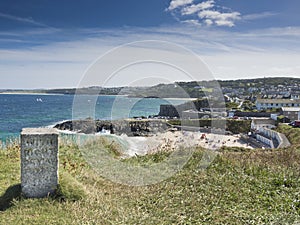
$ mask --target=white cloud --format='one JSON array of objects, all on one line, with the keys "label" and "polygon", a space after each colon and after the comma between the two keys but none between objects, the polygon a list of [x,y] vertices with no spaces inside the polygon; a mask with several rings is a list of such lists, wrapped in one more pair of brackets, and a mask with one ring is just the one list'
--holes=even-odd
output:
[{"label": "white cloud", "polygon": [[236,12],[228,13],[221,13],[217,11],[209,10],[204,10],[198,13],[199,18],[203,19],[207,19],[211,21],[208,23],[212,24],[211,22],[213,22],[218,26],[226,26],[230,27],[234,26],[234,21],[239,20],[240,18],[240,13]]},{"label": "white cloud", "polygon": [[0,17],[7,19],[16,21],[32,25],[44,27],[48,27],[47,25],[36,21],[31,18],[27,18],[19,17],[12,15],[4,13],[1,13],[0,11]]},{"label": "white cloud", "polygon": [[213,21],[209,19],[207,19],[204,21],[207,26],[211,26],[213,23]]},{"label": "white cloud", "polygon": [[234,26],[234,22],[233,21],[225,20],[216,20],[215,23],[217,26],[222,26],[233,27]]},{"label": "white cloud", "polygon": [[[216,5],[215,0],[211,0],[203,1],[197,4],[193,3],[195,1],[183,0],[172,0],[168,8],[169,11],[172,11],[172,14],[177,20],[182,21],[197,20],[198,22],[194,24],[203,24],[209,26],[215,25],[218,26],[222,26],[233,27],[236,21],[241,19],[241,15],[239,12],[231,11],[230,9],[226,8]],[[182,9],[179,12],[178,8]]]},{"label": "white cloud", "polygon": [[166,11],[170,11],[175,18],[177,20],[186,24],[188,20],[192,22],[189,24],[212,26],[212,25],[219,26],[231,27],[235,26],[236,22],[240,20],[245,21],[255,20],[262,19],[278,15],[278,13],[270,12],[265,12],[243,15],[239,12],[231,10],[231,9],[217,4],[215,0],[204,0],[206,1],[200,0],[172,0]]},{"label": "white cloud", "polygon": [[280,53],[271,52],[263,54],[257,53],[242,52],[237,54],[219,54],[215,56],[204,56],[203,58],[209,66],[214,75],[220,79],[243,79],[247,78],[268,77],[293,77],[300,78],[300,68],[297,63],[297,59],[293,57],[299,57],[299,54],[293,55],[295,54],[288,53],[284,54],[284,59]]},{"label": "white cloud", "polygon": [[191,4],[192,2],[193,4],[193,0],[172,0],[170,3],[169,7],[168,8],[169,11],[176,9],[176,8]]},{"label": "white cloud", "polygon": [[185,20],[180,22],[190,24],[197,26],[201,26],[201,22],[200,24],[198,20],[194,20],[190,19],[192,20]]},{"label": "white cloud", "polygon": [[278,13],[268,12],[261,12],[263,13],[252,14],[244,15],[241,17],[245,20],[254,20],[266,18],[278,15]]},{"label": "white cloud", "polygon": [[202,2],[198,4],[194,4],[189,6],[184,7],[181,12],[183,16],[184,15],[190,15],[198,12],[202,10],[210,9],[210,8],[214,7],[215,0],[214,2],[214,0],[210,0],[208,1]]},{"label": "white cloud", "polygon": [[203,10],[205,11],[202,11],[198,14],[200,18],[210,19],[215,20],[235,20],[240,19],[240,13],[236,12],[228,13],[221,13],[217,11],[207,10]]},{"label": "white cloud", "polygon": [[[250,77],[277,76],[299,76],[300,40],[300,27],[278,28],[267,29],[244,32],[234,32],[206,29],[204,26],[201,32],[190,26],[183,25],[169,28],[165,26],[154,28],[132,28],[100,30],[101,29],[81,30],[74,33],[74,36],[81,34],[74,40],[70,40],[62,42],[45,43],[40,46],[6,50],[0,48],[0,88],[35,88],[42,87],[46,88],[55,87],[76,87],[84,72],[93,61],[111,49],[122,44],[138,40],[159,40],[173,42],[191,50],[201,57],[218,79],[233,79]],[[212,23],[209,18],[203,21],[208,25]],[[113,35],[118,31],[121,34],[117,37]],[[190,24],[198,20],[186,22]],[[31,40],[29,36],[27,40]]]}]

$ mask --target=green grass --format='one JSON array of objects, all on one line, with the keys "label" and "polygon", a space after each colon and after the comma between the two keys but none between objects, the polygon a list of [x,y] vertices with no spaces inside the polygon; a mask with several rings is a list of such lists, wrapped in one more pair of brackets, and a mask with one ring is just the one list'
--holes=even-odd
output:
[{"label": "green grass", "polygon": [[282,124],[280,124],[277,129],[277,131],[286,135],[286,136],[289,140],[294,146],[300,147],[300,128],[294,128],[288,125]]},{"label": "green grass", "polygon": [[[25,199],[20,192],[20,171],[19,146],[11,146],[0,152],[0,206],[7,209],[0,211],[0,224],[293,224],[300,216],[300,152],[295,148],[268,151],[256,150],[240,152],[240,151],[227,149],[219,154],[210,166],[205,171],[198,166],[203,154],[203,149],[197,149],[183,169],[174,176],[160,183],[153,185],[138,187],[127,186],[111,182],[96,174],[85,161],[77,146],[70,144],[64,144],[60,149],[60,187],[56,196],[40,199]],[[137,164],[145,166],[160,162],[168,157],[169,153],[158,153],[153,155],[141,156],[128,159],[119,159],[130,164]],[[112,149],[115,158],[114,145],[109,144],[108,147]]]}]

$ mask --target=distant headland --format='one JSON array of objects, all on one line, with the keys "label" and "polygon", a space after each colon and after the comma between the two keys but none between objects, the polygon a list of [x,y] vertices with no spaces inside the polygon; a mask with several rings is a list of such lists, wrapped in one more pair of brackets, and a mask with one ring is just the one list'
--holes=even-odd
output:
[{"label": "distant headland", "polygon": [[95,86],[91,87],[75,88],[44,89],[20,90],[22,89],[4,89],[0,90],[0,94],[49,94],[78,95],[125,95],[129,97],[150,98],[200,98],[205,96],[205,94],[214,92],[216,86],[219,86],[224,94],[228,92],[234,91],[234,94],[239,95],[259,94],[259,90],[271,90],[279,85],[292,86],[300,84],[300,78],[280,77],[271,77],[269,78],[248,79],[232,80],[222,80],[200,81],[178,82],[167,84],[160,84],[148,87],[103,87]]}]

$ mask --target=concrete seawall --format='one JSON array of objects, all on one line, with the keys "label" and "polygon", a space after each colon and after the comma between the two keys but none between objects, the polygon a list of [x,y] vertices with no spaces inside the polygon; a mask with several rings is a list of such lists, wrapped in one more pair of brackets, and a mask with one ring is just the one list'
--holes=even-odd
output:
[{"label": "concrete seawall", "polygon": [[291,146],[290,142],[289,141],[286,137],[285,135],[270,129],[265,128],[261,128],[260,127],[259,132],[256,136],[258,140],[266,144],[272,148],[283,148]]}]

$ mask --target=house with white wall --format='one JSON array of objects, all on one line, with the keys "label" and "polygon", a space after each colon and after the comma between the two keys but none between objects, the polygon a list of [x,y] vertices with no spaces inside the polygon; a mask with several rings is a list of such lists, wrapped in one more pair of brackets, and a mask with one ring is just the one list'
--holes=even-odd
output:
[{"label": "house with white wall", "polygon": [[257,119],[258,118],[254,119],[253,119],[251,123],[251,130],[256,131],[258,131],[263,128],[271,129],[276,127],[276,121],[272,119],[268,118],[263,118]]},{"label": "house with white wall", "polygon": [[296,120],[300,120],[300,107],[282,107],[280,111],[280,114],[288,118],[292,121]]},{"label": "house with white wall", "polygon": [[300,99],[257,99],[255,105],[256,103],[256,107],[258,110],[271,109],[279,109],[283,107],[300,107]]}]

